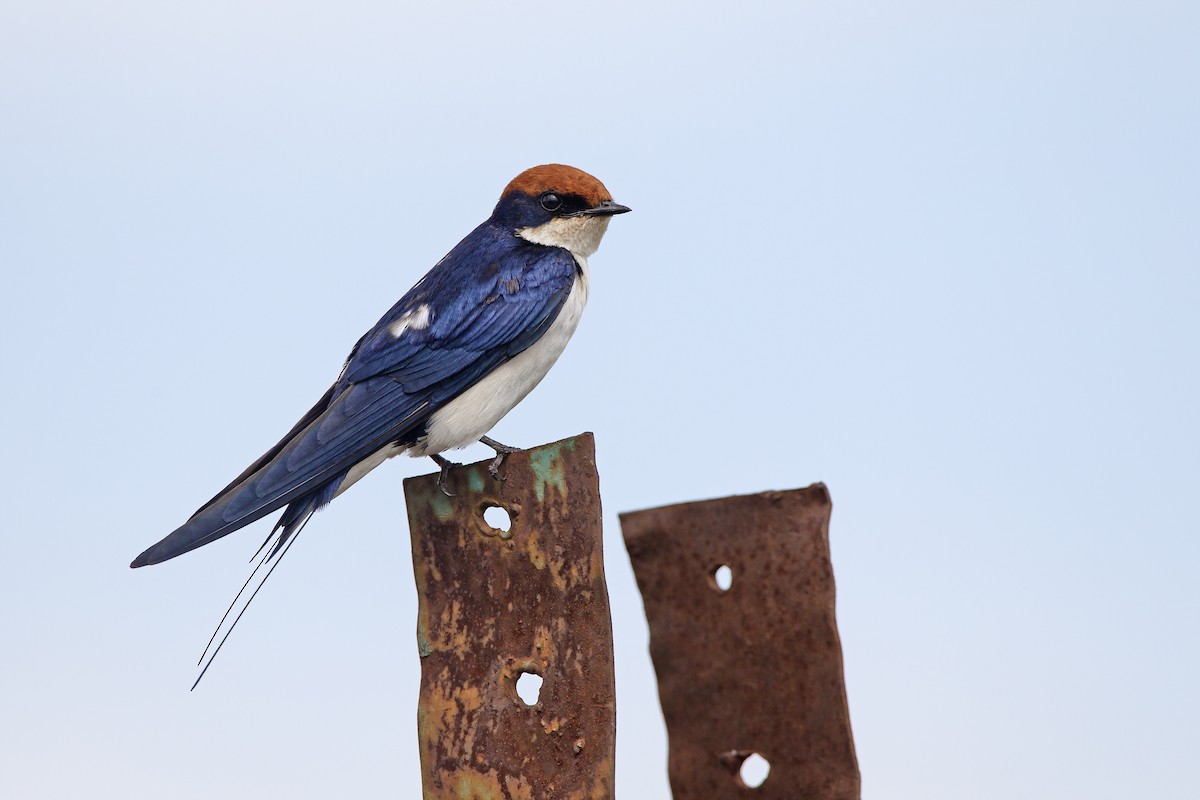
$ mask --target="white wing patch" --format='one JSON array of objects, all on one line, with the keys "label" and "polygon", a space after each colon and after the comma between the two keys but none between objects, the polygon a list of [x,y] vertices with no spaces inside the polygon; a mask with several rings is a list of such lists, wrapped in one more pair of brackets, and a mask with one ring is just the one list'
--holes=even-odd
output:
[{"label": "white wing patch", "polygon": [[393,337],[398,339],[407,330],[424,330],[429,326],[431,319],[431,307],[427,304],[423,304],[406,312],[387,328]]}]

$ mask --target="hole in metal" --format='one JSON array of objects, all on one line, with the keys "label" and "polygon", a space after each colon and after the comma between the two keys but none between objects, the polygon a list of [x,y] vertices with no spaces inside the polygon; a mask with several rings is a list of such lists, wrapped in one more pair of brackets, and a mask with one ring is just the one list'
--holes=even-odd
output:
[{"label": "hole in metal", "polygon": [[518,678],[516,682],[516,692],[524,704],[532,707],[538,703],[541,687],[543,683],[543,678],[536,674],[529,672],[524,672]]},{"label": "hole in metal", "polygon": [[489,506],[484,509],[483,515],[485,522],[494,529],[505,532],[509,531],[511,527],[511,517],[507,510],[498,506]]},{"label": "hole in metal", "polygon": [[723,592],[728,591],[732,584],[733,577],[731,568],[727,565],[720,565],[714,572],[712,576],[713,583],[718,591]]},{"label": "hole in metal", "polygon": [[743,761],[739,771],[739,776],[742,783],[749,788],[759,788],[767,778],[770,771],[770,764],[766,759],[757,753],[753,753]]}]

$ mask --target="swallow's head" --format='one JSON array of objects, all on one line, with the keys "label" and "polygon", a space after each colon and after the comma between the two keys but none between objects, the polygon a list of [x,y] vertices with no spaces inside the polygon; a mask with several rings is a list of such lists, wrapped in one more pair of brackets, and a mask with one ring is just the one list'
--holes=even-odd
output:
[{"label": "swallow's head", "polygon": [[565,248],[574,254],[586,258],[595,252],[612,216],[630,211],[628,207],[615,203],[603,183],[589,174],[573,167],[556,164],[532,167],[513,179],[505,189],[493,213],[493,220],[512,229],[517,236],[534,243]]}]

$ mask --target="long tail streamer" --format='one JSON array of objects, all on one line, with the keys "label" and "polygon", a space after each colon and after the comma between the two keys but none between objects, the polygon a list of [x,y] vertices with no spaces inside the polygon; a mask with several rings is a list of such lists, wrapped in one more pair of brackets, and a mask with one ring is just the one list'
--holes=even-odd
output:
[{"label": "long tail streamer", "polygon": [[[239,591],[221,619],[209,640],[196,666],[204,665],[190,690],[194,690],[208,670],[242,617],[246,612],[257,595],[310,520],[314,511],[310,509],[298,525],[289,525],[284,529],[275,545],[264,554]],[[269,563],[269,568],[256,585],[229,625],[224,634],[220,635],[227,621],[263,566]],[[276,533],[282,526],[276,526],[252,558],[252,562],[267,546]],[[217,642],[214,650],[213,642]],[[209,658],[205,664],[205,656]]]}]

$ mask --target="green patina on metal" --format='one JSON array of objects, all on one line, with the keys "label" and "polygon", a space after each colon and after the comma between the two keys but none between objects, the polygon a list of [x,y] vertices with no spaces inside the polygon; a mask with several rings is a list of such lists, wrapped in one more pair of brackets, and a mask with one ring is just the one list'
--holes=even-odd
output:
[{"label": "green patina on metal", "polygon": [[472,493],[482,493],[485,485],[482,473],[478,466],[471,466],[468,471],[469,488]]},{"label": "green patina on metal", "polygon": [[422,659],[428,656],[433,652],[433,646],[428,637],[428,633],[423,624],[419,624],[417,632],[418,649],[419,655]]},{"label": "green patina on metal", "polygon": [[435,515],[439,521],[446,523],[450,521],[454,518],[455,510],[450,498],[445,495],[440,489],[435,487],[436,489],[429,494],[429,503]]},{"label": "green patina on metal", "polygon": [[414,576],[416,581],[418,596],[418,606],[416,634],[419,655],[423,659],[433,652],[433,646],[429,636],[427,603],[425,599],[428,589],[427,566],[418,561],[414,560]]},{"label": "green patina on metal", "polygon": [[539,502],[544,502],[547,484],[552,485],[563,495],[567,494],[565,478],[565,472],[561,457],[562,447],[574,451],[576,446],[576,440],[572,438],[536,449],[529,452],[530,464],[535,476],[535,490]]}]

